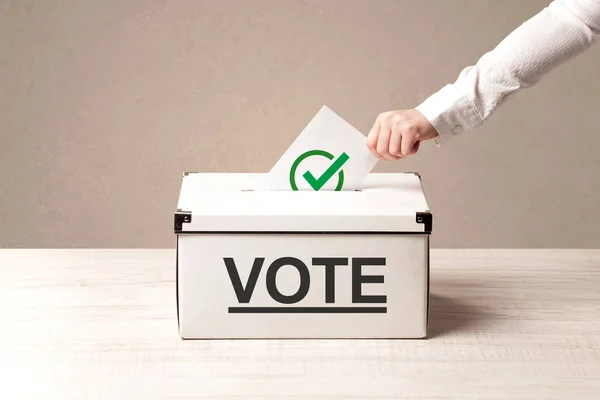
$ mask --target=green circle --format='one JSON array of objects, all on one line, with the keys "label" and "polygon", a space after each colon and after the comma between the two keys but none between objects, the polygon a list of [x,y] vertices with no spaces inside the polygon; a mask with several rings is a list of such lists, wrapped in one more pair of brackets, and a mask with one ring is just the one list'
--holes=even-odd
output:
[{"label": "green circle", "polygon": [[[330,160],[334,160],[334,156],[330,153],[326,151],[322,150],[309,150],[299,156],[293,163],[291,168],[289,177],[290,183],[292,190],[298,191],[299,190],[296,183],[295,177],[296,171],[300,163],[309,157],[314,156],[321,156],[325,157]],[[338,184],[334,190],[339,191],[342,189],[344,181],[344,173],[342,169],[338,173]]]}]

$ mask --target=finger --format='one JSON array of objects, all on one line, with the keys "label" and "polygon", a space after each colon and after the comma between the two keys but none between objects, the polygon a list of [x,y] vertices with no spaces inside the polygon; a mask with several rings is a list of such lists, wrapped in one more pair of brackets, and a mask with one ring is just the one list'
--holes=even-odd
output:
[{"label": "finger", "polygon": [[382,158],[377,152],[377,148],[376,150],[378,138],[380,131],[380,126],[379,117],[375,122],[372,128],[367,137],[367,141],[366,142],[368,149],[372,152],[374,156],[380,159]]},{"label": "finger", "polygon": [[413,150],[414,146],[418,141],[418,133],[413,130],[409,130],[404,132],[402,136],[401,151],[401,156],[407,156],[413,154]]},{"label": "finger", "polygon": [[416,154],[420,146],[421,141],[418,141],[414,144],[413,149],[411,155],[412,155]]},{"label": "finger", "polygon": [[389,144],[391,133],[391,129],[389,125],[384,121],[381,126],[381,129],[378,137],[377,146],[377,153],[385,159],[388,160],[394,160],[395,156],[390,155],[389,150]]},{"label": "finger", "polygon": [[392,132],[389,145],[389,153],[399,158],[402,158],[401,149],[402,136],[400,130],[396,129],[392,131]]}]

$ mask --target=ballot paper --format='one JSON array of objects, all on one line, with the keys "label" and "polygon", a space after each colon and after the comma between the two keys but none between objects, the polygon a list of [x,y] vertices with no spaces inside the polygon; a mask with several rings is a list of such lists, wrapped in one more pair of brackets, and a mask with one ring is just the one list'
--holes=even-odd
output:
[{"label": "ballot paper", "polygon": [[342,191],[357,189],[375,165],[378,159],[366,148],[366,136],[359,131],[326,106],[323,106],[270,171],[264,184],[266,190]]}]

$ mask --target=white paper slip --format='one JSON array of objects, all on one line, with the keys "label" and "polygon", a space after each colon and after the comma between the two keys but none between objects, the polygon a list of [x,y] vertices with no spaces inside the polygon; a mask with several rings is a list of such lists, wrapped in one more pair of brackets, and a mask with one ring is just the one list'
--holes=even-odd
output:
[{"label": "white paper slip", "polygon": [[265,184],[265,190],[295,190],[326,191],[354,190],[360,186],[364,179],[376,164],[378,159],[366,148],[366,137],[328,107],[323,106],[270,171]]}]

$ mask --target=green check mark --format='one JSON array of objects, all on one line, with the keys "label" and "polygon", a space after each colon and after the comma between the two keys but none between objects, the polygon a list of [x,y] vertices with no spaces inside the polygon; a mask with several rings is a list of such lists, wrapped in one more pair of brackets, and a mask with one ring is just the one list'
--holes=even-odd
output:
[{"label": "green check mark", "polygon": [[312,188],[316,191],[320,190],[331,178],[346,162],[349,158],[349,157],[344,151],[327,169],[317,180],[310,171],[306,171],[303,176]]}]

